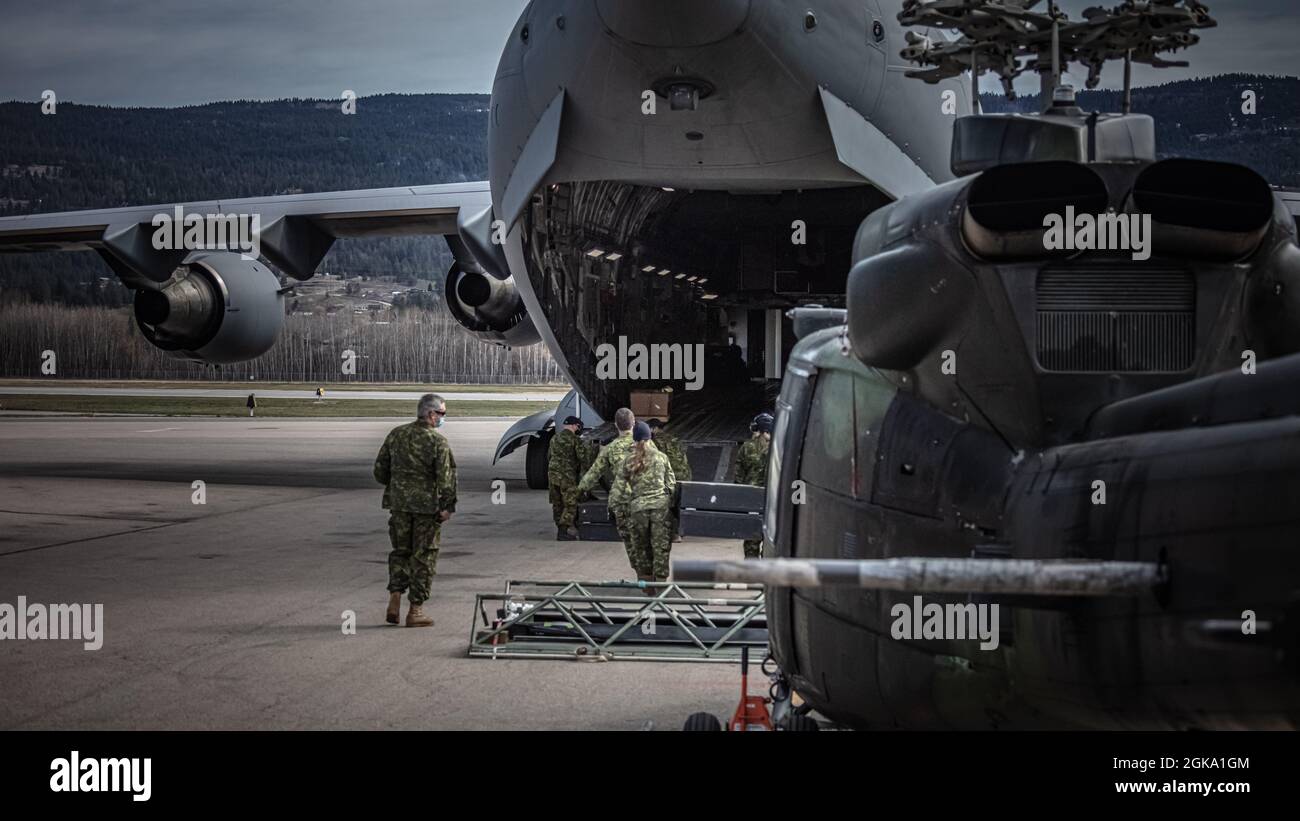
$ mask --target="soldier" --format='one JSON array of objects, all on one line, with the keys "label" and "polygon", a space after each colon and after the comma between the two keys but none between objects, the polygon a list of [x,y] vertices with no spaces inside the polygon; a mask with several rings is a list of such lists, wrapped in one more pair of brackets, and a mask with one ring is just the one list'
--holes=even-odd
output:
[{"label": "soldier", "polygon": [[652,418],[646,421],[651,431],[652,439],[657,449],[668,458],[673,469],[677,481],[691,481],[691,469],[683,447],[677,437],[665,429],[661,420]]},{"label": "soldier", "polygon": [[[632,430],[635,423],[635,417],[629,408],[620,408],[615,413],[614,422],[619,434],[616,438],[602,448],[595,460],[582,477],[577,488],[578,498],[590,493],[599,482],[605,489],[612,489],[616,471],[633,447]],[[623,533],[621,525],[615,517],[614,523],[620,534]]]},{"label": "soldier", "polygon": [[598,442],[588,439],[579,438],[579,455],[580,459],[579,476],[584,476],[597,459],[601,448]]},{"label": "soldier", "polygon": [[622,533],[631,566],[639,581],[667,581],[671,546],[671,506],[676,482],[672,467],[666,455],[659,451],[651,441],[651,430],[645,422],[636,424],[632,434],[634,445],[619,469],[609,498],[610,510],[616,512],[617,520],[623,524]]},{"label": "soldier", "polygon": [[457,499],[456,464],[448,441],[434,429],[441,426],[446,413],[445,401],[436,394],[425,394],[419,401],[416,421],[391,430],[379,451],[373,470],[375,479],[385,486],[383,507],[390,510],[389,531],[392,548],[388,558],[390,596],[386,619],[389,624],[399,624],[401,594],[408,591],[409,607],[406,619],[406,627],[433,626],[433,619],[422,612],[422,604],[429,598],[431,577],[435,575],[441,525],[451,518]]},{"label": "soldier", "polygon": [[[752,433],[751,439],[747,441],[741,446],[737,458],[735,478],[736,483],[764,486],[766,484],[769,449],[773,424],[773,416],[765,412],[756,416],[750,426]],[[744,540],[744,557],[749,558],[762,558],[762,540]]]},{"label": "soldier", "polygon": [[598,483],[608,491],[612,486],[616,471],[634,444],[631,433],[636,421],[633,412],[627,407],[617,409],[614,418],[615,426],[619,435],[601,449],[595,460],[582,477],[578,487],[579,493],[589,493]]},{"label": "soldier", "polygon": [[569,416],[564,421],[560,430],[552,439],[549,446],[548,478],[550,502],[557,531],[556,540],[576,540],[577,489],[585,456],[586,448],[579,437],[583,426],[580,417]]},{"label": "soldier", "polygon": [[[691,482],[691,469],[683,447],[677,437],[665,430],[661,420],[652,418],[647,421],[656,448],[668,458],[677,482]],[[681,542],[679,514],[675,506],[670,506],[671,510],[673,542]]]},{"label": "soldier", "polygon": [[254,417],[254,411],[257,405],[255,394],[250,393],[246,401],[246,406],[249,412],[249,418]]}]

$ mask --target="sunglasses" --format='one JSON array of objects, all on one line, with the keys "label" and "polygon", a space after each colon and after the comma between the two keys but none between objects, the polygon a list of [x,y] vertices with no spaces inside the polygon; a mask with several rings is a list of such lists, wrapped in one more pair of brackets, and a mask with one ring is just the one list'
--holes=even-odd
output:
[{"label": "sunglasses", "polygon": [[447,412],[444,410],[434,410],[433,413],[441,417],[446,415]]}]

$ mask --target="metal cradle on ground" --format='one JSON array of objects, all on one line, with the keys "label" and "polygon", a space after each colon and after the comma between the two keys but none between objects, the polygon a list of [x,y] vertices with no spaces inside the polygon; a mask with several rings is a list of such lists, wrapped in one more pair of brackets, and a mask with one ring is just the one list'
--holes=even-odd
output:
[{"label": "metal cradle on ground", "polygon": [[692,582],[576,581],[510,580],[500,594],[477,593],[468,656],[492,658],[561,658],[598,661],[629,660],[739,662],[742,647],[765,647],[768,639],[764,594],[760,585]]}]

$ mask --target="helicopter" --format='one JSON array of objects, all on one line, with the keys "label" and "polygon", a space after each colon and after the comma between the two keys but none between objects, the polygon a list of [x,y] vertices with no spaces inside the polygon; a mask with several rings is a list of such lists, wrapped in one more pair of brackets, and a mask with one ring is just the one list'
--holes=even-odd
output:
[{"label": "helicopter", "polygon": [[[1031,69],[1045,73],[1045,110],[1033,115],[972,114],[953,125],[952,181],[899,199],[869,215],[857,230],[844,307],[792,310],[797,335],[776,405],[765,498],[761,503],[763,559],[673,562],[674,580],[765,584],[770,650],[783,691],[836,724],[863,729],[1295,729],[1300,720],[1300,269],[1295,206],[1244,165],[1156,156],[1153,120],[1128,109],[1134,54],[1159,67],[1158,53],[1194,43],[1193,30],[1214,25],[1204,4],[1126,2],[1073,24],[1054,8],[1024,25],[1026,4],[908,0],[898,18],[906,24],[951,27],[976,20],[1015,24],[965,28],[961,47],[938,53],[911,37],[903,55],[923,65],[919,78]],[[1125,61],[1124,112],[1084,112],[1060,80],[1061,66],[1078,60],[1095,73],[1113,59]],[[1049,226],[1067,213],[1092,219],[1091,242],[1067,248],[1048,241]],[[1149,219],[1149,259],[1132,252],[1131,215]],[[998,54],[1006,60],[950,59],[954,54]]]}]

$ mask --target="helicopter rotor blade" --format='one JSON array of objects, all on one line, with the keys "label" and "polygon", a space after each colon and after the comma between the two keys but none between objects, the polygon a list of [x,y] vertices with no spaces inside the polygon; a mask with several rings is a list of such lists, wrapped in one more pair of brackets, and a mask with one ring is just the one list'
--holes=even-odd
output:
[{"label": "helicopter rotor blade", "polygon": [[1165,568],[1155,563],[1107,561],[929,558],[893,558],[876,560],[843,560],[753,559],[729,561],[682,560],[673,562],[673,580],[682,581],[765,584],[770,586],[812,588],[834,586],[925,593],[1031,595],[1050,596],[1139,596],[1166,582]]}]

